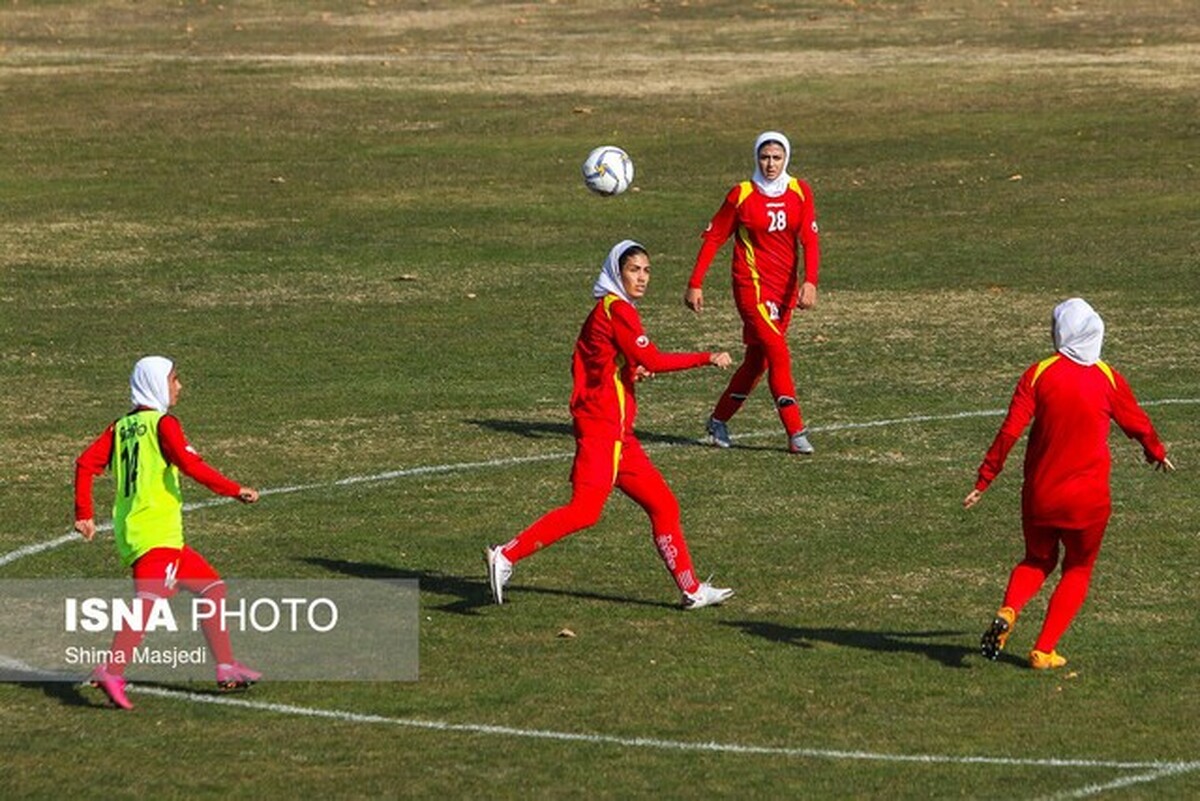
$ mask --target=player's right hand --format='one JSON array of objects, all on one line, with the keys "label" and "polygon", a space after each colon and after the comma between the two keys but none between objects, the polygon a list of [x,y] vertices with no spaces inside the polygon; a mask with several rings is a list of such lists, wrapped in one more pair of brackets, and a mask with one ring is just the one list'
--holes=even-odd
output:
[{"label": "player's right hand", "polygon": [[93,518],[76,520],[74,524],[74,530],[78,532],[86,541],[92,541],[96,533],[96,525]]},{"label": "player's right hand", "polygon": [[1161,470],[1164,472],[1173,472],[1176,468],[1168,457],[1164,456],[1163,460],[1154,462],[1154,470]]},{"label": "player's right hand", "polygon": [[239,488],[237,499],[241,502],[249,504],[257,502],[260,496],[258,491],[253,488],[243,486]]},{"label": "player's right hand", "polygon": [[727,369],[732,363],[732,358],[728,352],[711,353],[709,359],[710,364],[722,369]]},{"label": "player's right hand", "polygon": [[698,313],[702,312],[703,306],[703,294],[702,289],[690,287],[686,289],[684,297],[684,304],[694,312]]}]

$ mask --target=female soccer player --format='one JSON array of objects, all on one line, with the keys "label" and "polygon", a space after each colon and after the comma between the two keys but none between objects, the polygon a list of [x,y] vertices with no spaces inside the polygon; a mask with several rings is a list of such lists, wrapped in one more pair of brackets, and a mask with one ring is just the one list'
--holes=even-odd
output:
[{"label": "female soccer player", "polygon": [[[755,144],[756,169],[752,179],[733,186],[705,231],[683,301],[697,314],[704,309],[702,282],[716,254],[730,236],[736,234],[732,262],[732,280],[735,305],[743,321],[745,355],[717,403],[707,424],[709,443],[726,449],[731,445],[727,423],[738,410],[766,371],[779,417],[787,433],[790,453],[813,454],[797,400],[786,333],[794,308],[809,309],[816,304],[819,263],[819,243],[813,192],[807,183],[787,174],[791,145],[784,134],[770,130],[760,135]],[[798,262],[802,251],[804,269],[803,282],[798,281]]]},{"label": "female soccer player", "polygon": [[[152,355],[136,362],[130,380],[133,410],[110,425],[77,459],[75,474],[75,530],[90,542],[96,534],[92,500],[93,479],[109,467],[117,485],[112,516],[115,542],[124,567],[132,568],[136,596],[152,603],[155,599],[172,597],[180,587],[221,605],[226,595],[224,581],[200,554],[183,543],[180,471],[217,493],[249,504],[258,501],[258,491],[235,483],[208,465],[188,443],[177,418],[167,412],[177,401],[182,387],[172,360]],[[125,692],[124,670],[144,635],[140,630],[118,630],[113,638],[111,662],[97,667],[90,679],[119,708],[132,709]],[[245,688],[262,676],[234,660],[229,636],[216,615],[203,622],[203,631],[215,661],[217,682],[221,689]]]},{"label": "female soccer player", "polygon": [[1071,298],[1053,310],[1052,335],[1057,353],[1029,367],[1019,380],[1006,417],[979,469],[975,488],[963,499],[964,508],[972,508],[1003,468],[1008,453],[1032,419],[1033,425],[1025,455],[1022,509],[1025,557],[1012,571],[1001,607],[981,640],[981,653],[994,661],[1007,642],[1021,609],[1039,590],[1058,562],[1060,542],[1065,549],[1061,578],[1051,597],[1041,631],[1028,658],[1032,669],[1058,669],[1067,663],[1055,647],[1083,604],[1111,511],[1110,488],[1111,456],[1107,441],[1111,420],[1142,445],[1146,461],[1167,472],[1174,469],[1153,426],[1120,373],[1099,359],[1105,326],[1097,313],[1083,299]]},{"label": "female soccer player", "polygon": [[644,332],[635,304],[645,294],[650,277],[650,262],[645,248],[627,239],[612,247],[592,291],[597,301],[583,325],[574,350],[572,367],[574,387],[570,404],[577,448],[571,475],[573,491],[569,504],[550,511],[504,545],[485,548],[491,590],[497,604],[503,603],[503,592],[516,562],[570,534],[595,524],[614,485],[640,505],[649,514],[655,546],[682,593],[683,608],[694,609],[724,602],[734,591],[697,581],[681,526],[679,504],[663,478],[643,450],[633,430],[637,409],[633,383],[652,374],[712,365],[725,369],[732,363],[728,353],[669,353],[659,351]]}]

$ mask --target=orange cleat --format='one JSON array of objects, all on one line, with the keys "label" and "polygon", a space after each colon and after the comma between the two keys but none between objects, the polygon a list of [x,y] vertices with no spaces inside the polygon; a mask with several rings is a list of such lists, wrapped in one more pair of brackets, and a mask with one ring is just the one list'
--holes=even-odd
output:
[{"label": "orange cleat", "polygon": [[1040,651],[1035,649],[1030,652],[1029,658],[1030,668],[1037,670],[1045,670],[1061,668],[1067,664],[1067,660],[1055,651],[1048,652]]}]

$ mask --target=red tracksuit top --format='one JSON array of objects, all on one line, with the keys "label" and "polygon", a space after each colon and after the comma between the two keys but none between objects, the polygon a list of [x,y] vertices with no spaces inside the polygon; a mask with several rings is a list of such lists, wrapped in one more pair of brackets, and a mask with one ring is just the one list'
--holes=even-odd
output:
[{"label": "red tracksuit top", "polygon": [[632,432],[637,410],[634,388],[635,367],[640,364],[652,373],[677,371],[707,364],[710,358],[709,352],[661,352],[650,340],[633,305],[613,293],[599,299],[583,325],[574,350],[572,362],[573,388],[570,407],[576,426],[576,435],[592,435],[623,439]]},{"label": "red tracksuit top", "polygon": [[[178,466],[183,473],[217,494],[230,497],[237,496],[241,486],[206,463],[188,442],[177,418],[170,414],[165,414],[158,422],[158,436],[163,455],[169,463]],[[114,428],[112,424],[76,459],[75,482],[75,520],[90,519],[94,517],[92,494],[94,478],[102,474],[109,465],[113,453],[114,437]]]},{"label": "red tracksuit top", "polygon": [[736,233],[732,265],[732,279],[735,290],[753,290],[757,299],[773,299],[790,309],[794,305],[798,290],[797,274],[798,248],[803,248],[804,280],[817,285],[820,259],[818,229],[812,190],[806,182],[792,177],[787,192],[773,199],[759,191],[751,181],[742,182],[731,189],[702,236],[703,242],[688,283],[689,288],[700,288],[712,261],[723,244]]},{"label": "red tracksuit top", "polygon": [[1110,482],[1111,456],[1108,443],[1110,420],[1115,421],[1125,434],[1141,443],[1148,460],[1161,461],[1167,453],[1148,417],[1138,404],[1128,383],[1117,371],[1101,361],[1089,366],[1081,365],[1058,353],[1028,368],[1018,382],[1005,419],[979,469],[976,488],[984,491],[1001,471],[1010,450],[1032,418],[1033,424],[1025,456],[1021,514],[1028,523],[1078,529],[1107,519],[1111,511]]}]

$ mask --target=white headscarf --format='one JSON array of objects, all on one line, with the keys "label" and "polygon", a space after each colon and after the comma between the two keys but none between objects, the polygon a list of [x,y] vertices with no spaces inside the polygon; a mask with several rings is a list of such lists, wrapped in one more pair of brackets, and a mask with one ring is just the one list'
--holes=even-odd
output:
[{"label": "white headscarf", "polygon": [[1099,361],[1103,342],[1104,324],[1101,318],[1087,302],[1080,298],[1071,298],[1057,305],[1053,312],[1052,320],[1054,346],[1060,353],[1078,364],[1089,366]]},{"label": "white headscarf", "polygon": [[610,250],[599,275],[593,287],[593,298],[599,299],[608,294],[614,294],[632,305],[636,305],[625,290],[621,277],[619,259],[630,247],[638,247],[644,249],[638,242],[626,239],[618,243]]},{"label": "white headscarf", "polygon": [[[787,190],[791,177],[787,172],[791,151],[789,139],[782,133],[775,131],[766,131],[759,135],[754,145],[754,158],[755,170],[752,180],[755,185],[761,192],[769,197],[777,197],[783,194]],[[775,142],[781,145],[785,152],[783,167],[779,176],[772,181],[768,181],[763,174],[759,165],[759,151],[766,142]]]},{"label": "white headscarf", "polygon": [[167,413],[170,403],[169,376],[174,365],[170,359],[159,356],[148,356],[141,359],[135,364],[130,378],[131,400],[134,407],[148,407],[160,412]]}]

